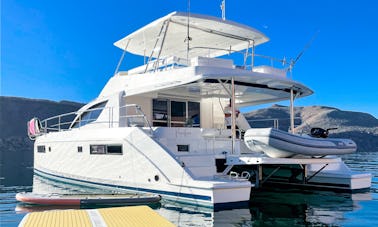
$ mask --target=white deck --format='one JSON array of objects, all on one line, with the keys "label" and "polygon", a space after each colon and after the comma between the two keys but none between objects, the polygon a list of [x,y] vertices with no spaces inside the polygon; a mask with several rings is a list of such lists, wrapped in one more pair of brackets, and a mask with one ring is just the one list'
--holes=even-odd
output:
[{"label": "white deck", "polygon": [[249,165],[270,164],[279,164],[283,165],[296,164],[322,164],[339,163],[341,159],[338,157],[333,157],[329,156],[326,158],[313,158],[309,157],[293,158],[280,158],[260,157],[256,157],[256,155],[243,155],[241,156],[228,156],[227,159],[227,165]]}]

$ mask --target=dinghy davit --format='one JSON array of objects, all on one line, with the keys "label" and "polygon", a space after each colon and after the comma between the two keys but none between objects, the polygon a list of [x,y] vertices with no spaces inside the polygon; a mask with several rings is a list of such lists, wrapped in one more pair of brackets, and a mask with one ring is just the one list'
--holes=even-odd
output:
[{"label": "dinghy davit", "polygon": [[274,158],[285,158],[292,157],[296,155],[302,155],[316,157],[330,155],[334,155],[347,154],[355,152],[357,148],[357,146],[355,142],[349,139],[337,138],[317,138],[306,135],[293,134],[273,128],[257,128],[247,130],[244,136],[245,143],[251,151],[263,152],[267,155]]},{"label": "dinghy davit", "polygon": [[63,206],[80,205],[135,205],[155,203],[159,202],[161,199],[161,195],[149,194],[86,194],[39,194],[26,192],[16,193],[16,199],[21,202],[30,204],[47,205],[59,205]]}]

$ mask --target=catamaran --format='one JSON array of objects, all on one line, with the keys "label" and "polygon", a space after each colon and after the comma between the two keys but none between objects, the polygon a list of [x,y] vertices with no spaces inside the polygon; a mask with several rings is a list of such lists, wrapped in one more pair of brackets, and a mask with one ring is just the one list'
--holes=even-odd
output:
[{"label": "catamaran", "polygon": [[[36,174],[53,179],[79,184],[160,194],[163,198],[213,207],[247,203],[250,199],[252,189],[273,182],[340,189],[353,191],[370,188],[371,174],[353,173],[338,157],[328,156],[314,158],[306,155],[284,158],[274,158],[253,149],[253,144],[244,142],[243,132],[251,129],[243,114],[233,115],[231,129],[226,128],[224,110],[229,105],[235,114],[237,108],[304,97],[314,93],[311,89],[287,76],[287,68],[277,68],[270,65],[257,65],[257,57],[268,58],[256,53],[255,48],[270,40],[263,33],[246,25],[219,18],[191,13],[173,12],[145,26],[114,43],[123,53],[116,70],[97,98],[87,104],[76,112],[61,115],[40,121],[36,117],[28,123],[29,136],[35,140],[34,155],[34,170]],[[125,53],[143,56],[144,61],[141,66],[124,71],[120,70]],[[240,64],[234,63],[233,56],[242,55]]]}]

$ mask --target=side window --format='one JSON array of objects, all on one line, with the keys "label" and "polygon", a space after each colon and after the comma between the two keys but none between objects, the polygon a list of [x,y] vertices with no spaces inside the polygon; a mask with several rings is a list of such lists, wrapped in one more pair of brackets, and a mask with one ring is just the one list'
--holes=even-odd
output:
[{"label": "side window", "polygon": [[72,128],[75,128],[86,125],[87,124],[97,120],[104,108],[107,102],[108,101],[106,101],[94,105],[89,108],[84,112],[83,112],[79,118],[77,118],[75,123],[73,124]]},{"label": "side window", "polygon": [[90,154],[115,154],[122,155],[123,153],[122,149],[122,145],[90,145]]},{"label": "side window", "polygon": [[41,153],[45,153],[46,151],[46,149],[44,145],[41,145],[37,146],[37,152]]},{"label": "side window", "polygon": [[122,145],[107,145],[107,154],[121,154],[123,153],[122,149]]},{"label": "side window", "polygon": [[90,145],[90,154],[106,154],[106,145]]}]

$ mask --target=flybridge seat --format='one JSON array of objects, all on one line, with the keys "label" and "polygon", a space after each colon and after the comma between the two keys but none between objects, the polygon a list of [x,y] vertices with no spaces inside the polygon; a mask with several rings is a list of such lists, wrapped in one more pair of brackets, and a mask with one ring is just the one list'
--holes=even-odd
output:
[{"label": "flybridge seat", "polygon": [[[189,62],[185,59],[173,56],[165,59],[155,60],[149,63],[132,69],[128,71],[122,71],[118,72],[118,76],[123,76],[155,71],[155,70],[160,71],[185,67],[187,67]],[[230,69],[235,68],[239,68],[244,69],[244,67],[238,67],[233,64],[233,60],[228,59],[201,57],[198,56],[191,59],[190,62],[190,66],[206,66],[211,67],[226,68]],[[285,78],[287,74],[287,70],[265,65],[260,65],[262,66],[257,66],[253,67],[252,71],[254,72],[266,74],[283,78]]]},{"label": "flybridge seat", "polygon": [[272,75],[281,77],[285,78],[286,76],[286,70],[273,67],[264,65],[260,65],[262,66],[257,66],[252,69],[253,72],[263,73],[266,74],[270,74]]},{"label": "flybridge seat", "polygon": [[[180,68],[188,66],[188,62],[186,59],[173,56],[166,58],[152,61],[147,64],[134,68],[130,70],[127,73],[123,72],[118,75],[129,75],[142,73],[147,72],[156,71],[161,71],[169,69]],[[234,68],[232,59],[211,58],[198,56],[190,59],[190,66],[207,66],[211,67],[230,68]]]},{"label": "flybridge seat", "polygon": [[233,68],[233,61],[230,59],[211,58],[205,57],[198,57],[200,56],[191,59],[191,66],[208,66],[212,67],[229,68]]},{"label": "flybridge seat", "polygon": [[127,74],[131,75],[133,74],[137,74],[146,72],[150,72],[155,70],[155,68],[159,70],[159,71],[168,69],[184,67],[188,65],[188,63],[186,59],[173,56],[167,58],[155,60],[152,61],[147,64],[134,68],[129,70]]},{"label": "flybridge seat", "polygon": [[[156,60],[147,64],[134,68],[126,72],[122,71],[118,73],[119,76],[130,75],[154,71],[155,69],[155,64],[158,64],[157,70],[160,71],[170,69],[186,67],[188,65],[186,59],[173,56],[166,59]],[[229,59],[212,58],[204,57],[196,57],[191,59],[190,66],[204,66],[224,68],[230,68],[228,69],[237,68],[244,68],[233,65],[233,60]],[[257,66],[253,67],[252,71],[260,73],[267,74],[284,78],[286,77],[287,73],[286,69],[281,69],[265,65],[260,65],[262,66]]]}]

